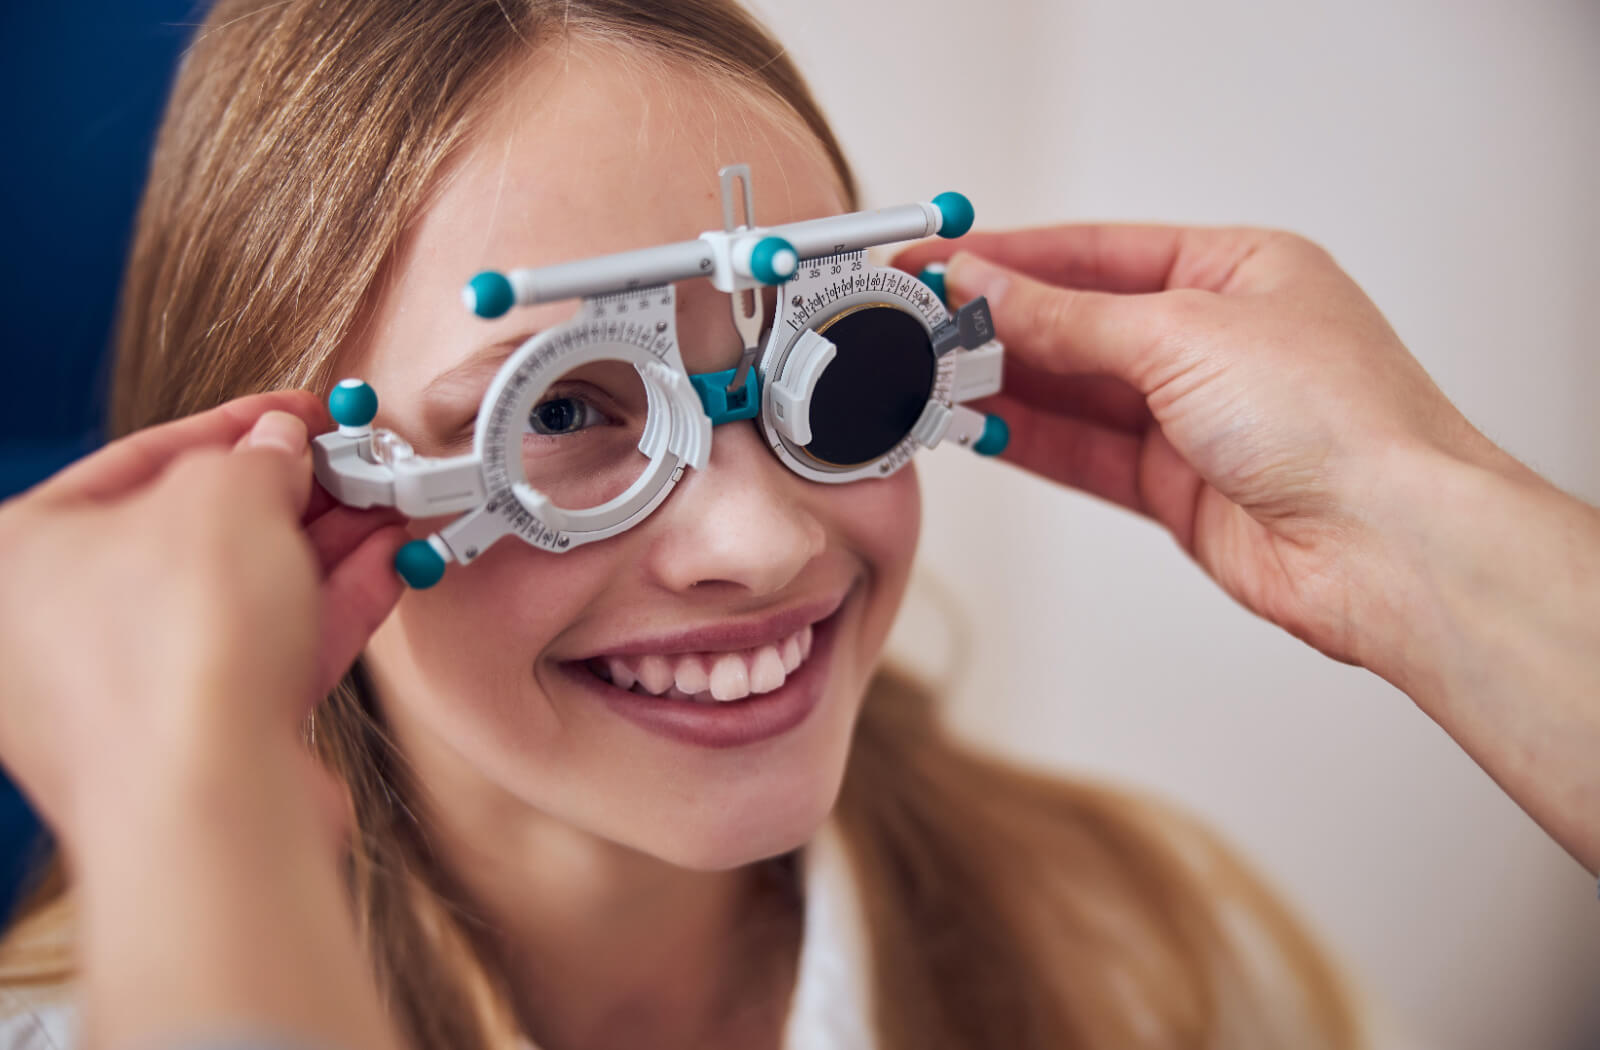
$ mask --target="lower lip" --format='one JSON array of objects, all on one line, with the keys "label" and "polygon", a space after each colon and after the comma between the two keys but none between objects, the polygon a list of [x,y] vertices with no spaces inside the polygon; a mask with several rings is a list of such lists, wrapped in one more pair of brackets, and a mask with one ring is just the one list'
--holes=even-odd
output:
[{"label": "lower lip", "polygon": [[714,749],[738,748],[774,738],[800,725],[818,705],[827,682],[836,625],[843,609],[813,627],[813,648],[807,660],[776,690],[728,702],[702,702],[641,695],[604,681],[581,664],[560,664],[561,671],[586,691],[607,705],[611,710],[647,730],[685,744]]}]

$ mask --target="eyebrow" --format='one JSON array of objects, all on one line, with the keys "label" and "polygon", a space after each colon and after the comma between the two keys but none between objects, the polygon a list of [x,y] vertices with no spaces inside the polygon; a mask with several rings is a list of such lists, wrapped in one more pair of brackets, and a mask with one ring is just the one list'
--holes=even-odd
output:
[{"label": "eyebrow", "polygon": [[527,331],[475,349],[465,359],[436,376],[426,384],[421,395],[423,421],[432,430],[440,433],[458,421],[443,417],[460,412],[466,402],[475,405],[482,397],[488,381],[515,349],[537,335],[538,331]]}]

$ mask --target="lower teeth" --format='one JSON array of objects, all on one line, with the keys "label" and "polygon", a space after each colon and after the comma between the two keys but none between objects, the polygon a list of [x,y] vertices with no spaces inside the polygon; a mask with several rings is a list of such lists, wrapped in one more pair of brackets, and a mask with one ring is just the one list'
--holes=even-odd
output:
[{"label": "lower teeth", "polygon": [[[664,694],[659,695],[669,699],[682,700],[705,703],[712,703],[716,702],[709,692],[705,692],[697,694],[689,694],[675,687],[670,689]],[[657,696],[657,694],[645,693],[636,689],[632,691],[648,696]]]},{"label": "lower teeth", "polygon": [[654,694],[635,688],[628,690],[634,694],[654,699],[666,699],[709,704],[735,702],[737,701],[717,701],[709,691],[697,694],[688,694],[674,687],[663,694]]},{"label": "lower teeth", "polygon": [[[674,686],[662,694],[651,693],[643,689],[637,683],[626,690],[634,695],[655,699],[667,699],[709,704],[738,702],[736,700],[724,701],[717,701],[709,691],[693,694],[688,694]],[[591,668],[591,673],[608,684],[616,684],[604,674]],[[748,697],[740,697],[741,700]]]}]

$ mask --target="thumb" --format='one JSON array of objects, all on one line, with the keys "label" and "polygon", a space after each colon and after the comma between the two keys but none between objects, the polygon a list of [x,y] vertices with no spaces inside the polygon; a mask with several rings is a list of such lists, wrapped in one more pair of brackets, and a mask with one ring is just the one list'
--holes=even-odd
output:
[{"label": "thumb", "polygon": [[270,477],[269,483],[277,490],[268,494],[273,497],[287,496],[297,521],[305,513],[312,491],[312,472],[310,466],[309,433],[305,421],[298,416],[286,411],[272,410],[263,414],[235,446],[235,453],[267,452],[276,454],[259,457],[251,456],[258,468]]},{"label": "thumb", "polygon": [[1110,376],[1132,385],[1141,394],[1149,394],[1167,327],[1166,313],[1158,304],[1168,293],[1126,295],[1053,286],[965,251],[951,258],[944,278],[953,300],[964,302],[980,296],[987,297],[998,337],[1009,357],[1034,368],[1057,375],[1090,374]]}]

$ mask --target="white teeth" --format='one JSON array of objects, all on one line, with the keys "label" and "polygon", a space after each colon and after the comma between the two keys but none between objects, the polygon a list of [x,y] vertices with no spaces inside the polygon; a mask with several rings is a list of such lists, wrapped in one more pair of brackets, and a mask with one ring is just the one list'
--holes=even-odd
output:
[{"label": "white teeth", "polygon": [[623,661],[613,658],[606,661],[611,681],[621,689],[630,689],[636,682],[636,677]]},{"label": "white teeth", "polygon": [[787,675],[780,654],[774,645],[767,645],[758,650],[750,665],[749,674],[750,692],[761,694],[776,690],[784,684]]},{"label": "white teeth", "polygon": [[647,692],[660,695],[674,686],[675,678],[672,666],[664,656],[652,654],[640,658],[637,675],[639,682]]},{"label": "white teeth", "polygon": [[697,656],[690,656],[679,660],[675,673],[675,684],[677,689],[691,695],[705,692],[709,687],[709,677],[702,661]]},{"label": "white teeth", "polygon": [[632,658],[607,657],[593,661],[590,665],[598,675],[622,689],[665,698],[709,703],[739,700],[753,694],[766,694],[781,688],[811,654],[814,642],[814,628],[806,626],[780,641],[746,651],[699,654],[653,654]]},{"label": "white teeth", "polygon": [[750,693],[749,673],[744,660],[739,654],[729,653],[717,658],[709,674],[709,684],[712,697],[718,701],[729,701],[741,699]]}]

